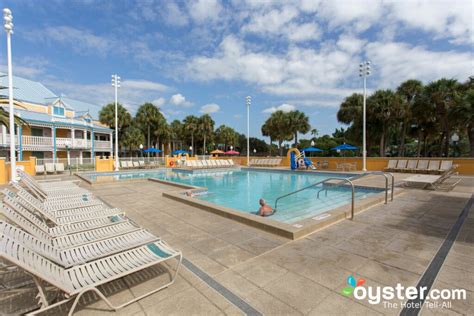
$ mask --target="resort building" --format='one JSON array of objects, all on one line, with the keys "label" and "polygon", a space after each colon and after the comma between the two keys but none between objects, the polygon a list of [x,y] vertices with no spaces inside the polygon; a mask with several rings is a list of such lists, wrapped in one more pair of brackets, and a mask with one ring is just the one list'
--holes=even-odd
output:
[{"label": "resort building", "polygon": [[[77,158],[81,164],[83,160],[101,156],[110,156],[113,147],[112,138],[113,130],[94,120],[89,113],[88,109],[95,106],[91,104],[57,95],[40,83],[18,77],[13,77],[13,87],[15,115],[26,121],[28,125],[16,127],[18,160],[26,160],[33,156],[39,159],[50,159],[67,158],[67,150],[70,150],[70,158]],[[8,111],[8,78],[5,73],[0,73],[0,106]],[[10,138],[7,127],[2,124],[0,134],[0,157],[8,157]]]}]

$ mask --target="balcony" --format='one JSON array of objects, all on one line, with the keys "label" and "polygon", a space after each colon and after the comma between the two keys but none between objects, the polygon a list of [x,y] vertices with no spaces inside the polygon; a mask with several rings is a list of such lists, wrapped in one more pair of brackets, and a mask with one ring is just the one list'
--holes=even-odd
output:
[{"label": "balcony", "polygon": [[[48,151],[52,151],[54,147],[53,138],[49,137],[34,136],[24,135],[22,138],[22,149],[25,150],[41,151],[43,150]],[[84,139],[77,138],[73,140],[72,138],[56,138],[56,149],[66,149],[66,144],[69,144],[70,149],[92,149],[92,141]],[[112,149],[111,142],[109,141],[94,141],[94,149],[108,151]],[[5,135],[0,133],[0,146],[9,146],[10,142],[9,134]],[[17,136],[16,142],[18,147],[19,142]]]}]

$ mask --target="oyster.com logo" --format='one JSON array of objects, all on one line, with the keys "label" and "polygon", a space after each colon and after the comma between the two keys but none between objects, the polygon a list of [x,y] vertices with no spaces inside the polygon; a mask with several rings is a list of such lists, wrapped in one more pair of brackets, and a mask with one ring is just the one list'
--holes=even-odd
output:
[{"label": "oyster.com logo", "polygon": [[356,287],[361,286],[366,282],[365,279],[361,278],[360,277],[357,281],[351,274],[347,279],[347,285],[344,289],[343,287],[342,294],[346,296],[347,296],[351,295]]}]

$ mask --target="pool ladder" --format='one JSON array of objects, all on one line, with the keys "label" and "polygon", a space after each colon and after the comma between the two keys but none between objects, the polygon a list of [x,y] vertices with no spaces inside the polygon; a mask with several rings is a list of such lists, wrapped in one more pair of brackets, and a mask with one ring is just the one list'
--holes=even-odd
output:
[{"label": "pool ladder", "polygon": [[331,177],[321,181],[315,183],[300,189],[281,196],[276,199],[275,204],[274,210],[277,211],[278,209],[278,202],[282,199],[308,189],[312,188],[316,186],[321,185],[327,182],[336,180],[341,182],[329,185],[320,189],[317,194],[317,198],[319,198],[321,191],[325,191],[325,196],[327,196],[327,192],[329,188],[333,188],[348,184],[351,186],[351,221],[354,217],[355,201],[355,187],[353,181],[357,180],[369,175],[380,175],[384,176],[385,180],[385,204],[389,203],[388,202],[389,180],[389,176],[391,179],[391,184],[390,188],[391,194],[391,201],[393,201],[394,191],[394,178],[393,174],[385,172],[377,171],[372,172],[366,172],[353,177],[347,178],[343,178]]}]

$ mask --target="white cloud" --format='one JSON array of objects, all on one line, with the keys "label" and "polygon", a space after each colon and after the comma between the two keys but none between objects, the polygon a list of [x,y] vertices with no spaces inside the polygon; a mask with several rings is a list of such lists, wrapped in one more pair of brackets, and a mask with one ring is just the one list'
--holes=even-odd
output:
[{"label": "white cloud", "polygon": [[287,5],[281,8],[274,8],[269,11],[263,10],[257,11],[252,14],[249,23],[248,23],[242,27],[242,31],[257,34],[263,36],[283,36],[292,42],[301,42],[309,40],[315,40],[320,37],[321,33],[317,24],[313,23],[304,23],[300,24],[296,22],[292,22],[297,18],[299,13],[296,7]]},{"label": "white cloud", "polygon": [[165,21],[168,25],[177,26],[184,26],[188,24],[188,18],[186,14],[181,9],[178,5],[177,3],[170,1],[166,1],[164,5],[162,14]]},{"label": "white cloud", "polygon": [[159,91],[161,92],[166,91],[170,88],[169,87],[163,84],[151,81],[145,80],[124,80],[121,82],[121,86],[124,87],[132,89],[137,89],[155,91]]},{"label": "white cloud", "polygon": [[218,20],[222,9],[221,3],[217,0],[194,0],[189,2],[188,6],[188,10],[189,14],[194,21],[198,23],[203,23],[210,22]]},{"label": "white cloud", "polygon": [[367,45],[367,54],[373,64],[373,73],[380,77],[380,87],[393,88],[405,80],[415,78],[426,82],[444,77],[447,78],[455,78],[461,80],[466,80],[472,73],[472,55],[468,52],[462,53],[451,51],[442,52],[436,51],[431,51],[419,46],[411,46],[405,43],[387,43],[378,42]]},{"label": "white cloud", "polygon": [[233,118],[239,120],[243,117],[242,116],[241,114],[236,114],[232,116],[235,117]]},{"label": "white cloud", "polygon": [[171,96],[169,103],[176,106],[189,107],[191,107],[193,104],[190,102],[186,100],[185,96],[181,95],[183,94],[178,93]]},{"label": "white cloud", "polygon": [[107,55],[107,53],[115,47],[117,47],[113,40],[100,36],[94,34],[88,30],[75,28],[67,26],[56,26],[52,27],[46,27],[43,29],[36,29],[30,32],[25,32],[25,35],[29,40],[39,42],[49,42],[54,41],[66,45],[77,53],[82,54],[87,54],[92,52],[96,55],[103,57]]},{"label": "white cloud", "polygon": [[342,34],[339,38],[337,42],[337,46],[351,54],[359,53],[363,50],[362,49],[366,42],[367,41],[348,34]]},{"label": "white cloud", "polygon": [[473,37],[473,3],[469,0],[459,0],[455,1],[443,0],[435,0],[431,1],[421,0],[414,1],[400,0],[390,0],[388,3],[392,16],[411,28],[417,28],[428,32],[432,32],[439,37],[449,38],[453,43],[462,44],[472,44]]},{"label": "white cloud", "polygon": [[152,101],[152,105],[153,104],[158,107],[162,107],[165,104],[166,100],[162,97],[160,97]]},{"label": "white cloud", "polygon": [[200,108],[200,112],[205,114],[209,114],[217,112],[220,110],[220,106],[219,105],[214,103],[210,103],[205,105]]},{"label": "white cloud", "polygon": [[296,107],[293,105],[284,103],[277,107],[273,106],[274,107],[267,108],[262,111],[262,113],[273,113],[277,111],[289,112],[292,111],[296,110]]}]

